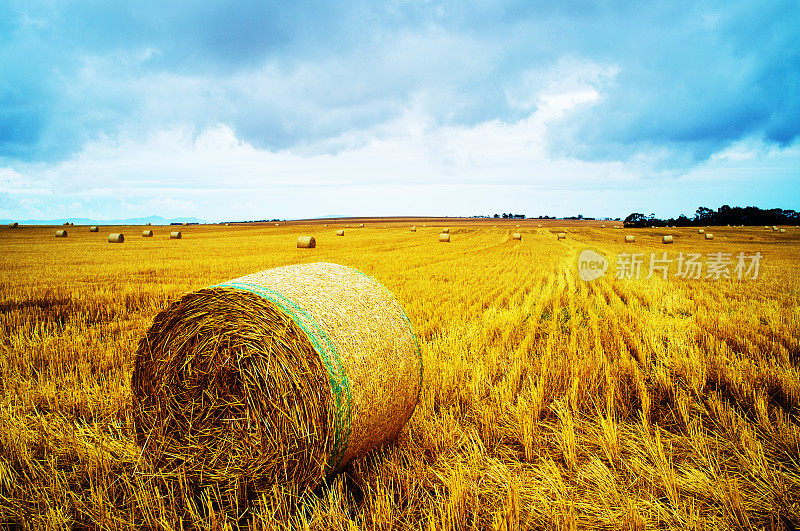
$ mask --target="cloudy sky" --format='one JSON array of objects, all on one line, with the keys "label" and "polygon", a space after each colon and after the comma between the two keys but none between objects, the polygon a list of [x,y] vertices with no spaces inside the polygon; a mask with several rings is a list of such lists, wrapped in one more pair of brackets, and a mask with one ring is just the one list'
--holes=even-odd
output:
[{"label": "cloudy sky", "polygon": [[800,2],[764,0],[711,2],[533,1],[483,2],[270,2],[251,0],[3,0],[0,4],[0,219],[83,217],[194,216],[208,220],[312,217],[330,215],[467,215],[506,212],[549,215],[625,216],[633,211],[669,216],[724,204],[800,209]]}]

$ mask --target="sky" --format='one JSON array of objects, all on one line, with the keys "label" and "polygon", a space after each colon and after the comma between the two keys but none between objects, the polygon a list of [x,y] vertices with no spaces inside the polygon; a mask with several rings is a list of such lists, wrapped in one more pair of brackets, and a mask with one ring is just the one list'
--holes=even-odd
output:
[{"label": "sky", "polygon": [[276,2],[240,0],[5,0],[0,3],[0,219],[121,218],[153,215],[197,217],[209,221],[334,216],[481,215],[509,212],[529,215],[623,217],[634,211],[666,217],[722,205],[800,209],[800,2],[764,0],[711,2],[519,1]]}]

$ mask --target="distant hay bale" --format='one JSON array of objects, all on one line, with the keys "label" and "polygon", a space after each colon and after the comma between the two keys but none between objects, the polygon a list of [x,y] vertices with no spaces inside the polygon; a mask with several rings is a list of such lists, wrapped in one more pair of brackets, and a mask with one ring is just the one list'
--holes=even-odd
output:
[{"label": "distant hay bale", "polygon": [[344,236],[344,230],[340,229],[336,231],[337,236]]},{"label": "distant hay bale", "polygon": [[68,234],[66,230],[57,230],[55,233],[55,237],[58,238],[65,238],[69,235]]},{"label": "distant hay bale", "polygon": [[324,227],[328,227],[328,224],[324,224]]},{"label": "distant hay bale", "polygon": [[279,223],[275,223],[275,226],[278,227],[281,225]]},{"label": "distant hay bale", "polygon": [[315,248],[316,244],[314,236],[299,236],[297,243],[297,248]]},{"label": "distant hay bale", "polygon": [[96,233],[99,232],[99,227],[97,226],[90,226],[89,231],[90,232]]},{"label": "distant hay bale", "polygon": [[635,236],[633,235],[626,235],[624,241],[625,239],[625,243],[634,243],[635,241]]},{"label": "distant hay bale", "polygon": [[111,233],[108,237],[108,243],[124,243],[124,235],[121,233]]},{"label": "distant hay bale", "polygon": [[772,230],[774,231],[778,231],[778,227],[776,226],[772,226]]},{"label": "distant hay bale", "polygon": [[152,225],[151,222],[147,222],[146,224],[147,226],[151,226]]},{"label": "distant hay bale", "polygon": [[450,242],[450,234],[448,233],[443,233],[439,234],[439,242]]},{"label": "distant hay bale", "polygon": [[180,231],[174,231],[170,233],[170,239],[181,239],[182,237],[182,235]]},{"label": "distant hay bale", "polygon": [[560,232],[558,233],[557,234],[557,239],[559,240],[566,239],[566,233],[564,232]]},{"label": "distant hay bale", "polygon": [[698,234],[703,234],[705,232],[704,229],[699,229],[697,230]]},{"label": "distant hay bale", "polygon": [[312,490],[328,474],[342,469],[352,460],[397,438],[417,405],[422,381],[422,362],[418,341],[404,310],[385,287],[355,269],[328,263],[309,263],[266,270],[187,294],[157,315],[139,344],[133,362],[133,427],[143,455],[167,474],[174,470],[202,487],[212,485],[226,492],[244,488],[259,492],[291,485],[301,492]]},{"label": "distant hay bale", "polygon": [[538,224],[537,227],[540,228],[543,226],[540,224]]},{"label": "distant hay bale", "polygon": [[18,222],[13,222],[8,225],[8,228],[12,229],[16,228],[20,227],[19,226]]},{"label": "distant hay bale", "polygon": [[769,226],[764,226],[764,229],[768,230],[772,227]]},{"label": "distant hay bale", "polygon": [[512,239],[515,240],[521,240],[521,234],[519,233],[512,233]]},{"label": "distant hay bale", "polygon": [[607,226],[605,224],[601,224],[601,228],[605,228]]},{"label": "distant hay bale", "polygon": [[520,226],[520,224],[516,224],[516,227],[519,228]]},{"label": "distant hay bale", "polygon": [[411,232],[416,232],[416,227],[414,226],[411,227]]},{"label": "distant hay bale", "polygon": [[784,233],[787,231],[783,228],[780,228],[779,231],[779,233]]},{"label": "distant hay bale", "polygon": [[348,224],[347,223],[346,228],[351,228],[350,224]]},{"label": "distant hay bale", "polygon": [[363,224],[359,224],[359,228],[364,228],[365,225],[362,223]]},{"label": "distant hay bale", "polygon": [[443,228],[442,230],[442,234],[448,234],[450,233],[450,229],[448,228]]},{"label": "distant hay bale", "polygon": [[153,231],[151,230],[146,230],[142,232],[142,237],[152,237],[153,235]]},{"label": "distant hay bale", "polygon": [[427,228],[427,225],[423,225],[423,228]]},{"label": "distant hay bale", "polygon": [[618,229],[621,228],[617,225],[614,225],[613,227],[614,229]]},{"label": "distant hay bale", "polygon": [[705,234],[705,239],[708,240],[713,240],[714,236],[712,235],[714,234],[709,233]]},{"label": "distant hay bale", "polygon": [[673,236],[671,235],[666,235],[662,237],[662,243],[665,244],[669,244],[673,243]]},{"label": "distant hay bale", "polygon": [[64,221],[63,226],[69,226],[70,224],[69,222],[65,222]]}]

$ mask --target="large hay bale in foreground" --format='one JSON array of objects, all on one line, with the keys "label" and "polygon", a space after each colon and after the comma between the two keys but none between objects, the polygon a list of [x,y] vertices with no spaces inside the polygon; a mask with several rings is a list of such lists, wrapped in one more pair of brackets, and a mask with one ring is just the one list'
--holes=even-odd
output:
[{"label": "large hay bale in foreground", "polygon": [[673,236],[671,235],[666,235],[662,237],[662,243],[665,244],[669,244],[673,243]]},{"label": "large hay bale in foreground", "polygon": [[142,237],[153,237],[153,231],[151,230],[144,230],[142,233]]},{"label": "large hay bale in foreground", "polygon": [[297,248],[315,248],[316,244],[314,236],[299,236],[297,243]]},{"label": "large hay bale in foreground", "polygon": [[443,233],[439,234],[439,242],[450,242],[450,237],[449,233]]},{"label": "large hay bale in foreground", "polygon": [[521,240],[521,234],[519,233],[512,233],[512,239],[515,240]]},{"label": "large hay bale in foreground", "polygon": [[108,243],[124,243],[124,235],[121,233],[111,233],[108,237]]},{"label": "large hay bale in foreground", "polygon": [[64,238],[68,237],[68,234],[66,230],[57,230],[55,234],[55,237],[58,238]]},{"label": "large hay bale in foreground", "polygon": [[247,486],[261,491],[279,483],[305,490],[318,484],[326,474],[340,470],[352,459],[396,438],[418,403],[422,372],[419,344],[403,309],[383,285],[354,269],[330,263],[312,263],[270,269],[187,294],[156,316],[152,326],[138,344],[132,377],[134,426],[142,451],[164,471],[185,471],[190,479],[206,485],[218,484],[224,489]]},{"label": "large hay bale in foreground", "polygon": [[170,239],[181,239],[182,237],[182,235],[180,231],[174,231],[170,233]]}]

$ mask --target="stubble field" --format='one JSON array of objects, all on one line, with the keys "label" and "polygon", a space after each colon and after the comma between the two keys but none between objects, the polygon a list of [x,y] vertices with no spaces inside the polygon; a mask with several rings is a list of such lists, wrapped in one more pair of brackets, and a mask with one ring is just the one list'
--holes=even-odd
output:
[{"label": "stubble field", "polygon": [[[694,229],[615,229],[594,223],[522,222],[417,222],[417,233],[410,232],[411,221],[374,221],[336,236],[340,224],[182,226],[183,240],[168,240],[169,227],[153,227],[154,238],[141,238],[142,227],[102,227],[98,234],[73,225],[66,239],[53,238],[54,226],[0,230],[0,526],[38,529],[228,529],[232,528],[391,529],[795,529],[800,520],[800,229],[778,233],[759,227],[713,227],[714,240],[708,241]],[[160,477],[140,454],[131,426],[131,371],[136,345],[155,315],[183,293],[271,267],[323,260],[357,268],[385,285],[403,305],[421,343],[425,377],[419,405],[397,443],[358,460],[300,504],[283,491],[263,492],[248,504],[231,508],[213,488],[191,489]],[[675,260],[680,253],[732,253],[731,278],[678,279],[673,261],[665,281],[659,273],[647,279],[650,252]],[[578,278],[578,253],[589,247],[610,259],[609,273],[588,283]],[[613,271],[620,253],[645,253],[641,278],[617,279]],[[733,268],[738,253],[762,254],[758,278],[737,279]],[[295,249],[300,234],[315,235],[316,249]],[[438,243],[438,227],[450,226],[452,243]],[[110,232],[124,232],[125,244],[107,244]],[[663,234],[675,234],[675,244],[661,245]],[[623,244],[624,234],[636,234],[635,244]],[[511,241],[511,232],[521,232],[522,241]]]}]

